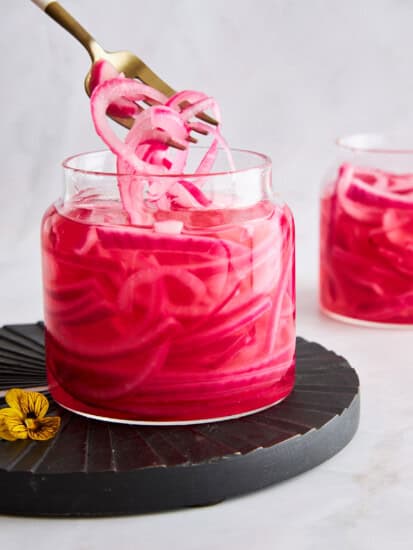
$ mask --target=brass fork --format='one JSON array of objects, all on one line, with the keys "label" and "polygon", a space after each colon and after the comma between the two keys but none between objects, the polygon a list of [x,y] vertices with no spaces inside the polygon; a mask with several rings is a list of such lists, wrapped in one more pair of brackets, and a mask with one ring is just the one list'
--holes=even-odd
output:
[{"label": "brass fork", "polygon": [[[87,94],[90,96],[91,92],[90,87],[90,78],[93,64],[102,59],[111,63],[119,73],[124,73],[126,77],[139,79],[143,83],[157,89],[165,95],[169,97],[177,92],[163,80],[153,71],[138,57],[132,53],[127,51],[123,51],[109,52],[102,48],[87,30],[68,12],[57,1],[51,0],[31,0],[35,4],[60,25],[82,44],[89,54],[92,61],[92,65],[85,77],[84,86]],[[126,127],[130,128],[134,121],[130,118],[125,118],[111,117],[119,123]],[[212,125],[216,125],[217,121],[205,113],[198,113],[198,118]],[[178,148],[183,148],[178,144],[171,142],[172,145]],[[190,136],[189,141],[196,142],[194,138]],[[199,133],[208,133],[196,130]]]}]

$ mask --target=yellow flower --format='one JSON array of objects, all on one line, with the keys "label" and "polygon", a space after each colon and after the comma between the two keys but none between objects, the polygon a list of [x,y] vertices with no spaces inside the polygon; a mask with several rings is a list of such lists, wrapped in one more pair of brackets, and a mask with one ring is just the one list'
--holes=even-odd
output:
[{"label": "yellow flower", "polygon": [[48,399],[41,393],[14,388],[6,392],[5,399],[10,408],[0,409],[0,437],[9,441],[28,438],[41,441],[50,439],[55,436],[60,426],[60,417],[45,417],[49,407]]}]

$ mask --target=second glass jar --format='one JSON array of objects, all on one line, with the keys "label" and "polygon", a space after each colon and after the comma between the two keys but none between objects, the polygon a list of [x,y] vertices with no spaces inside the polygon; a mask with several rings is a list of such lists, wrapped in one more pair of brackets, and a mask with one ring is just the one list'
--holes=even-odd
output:
[{"label": "second glass jar", "polygon": [[413,140],[403,136],[355,135],[338,140],[337,159],[323,186],[321,197],[320,222],[320,301],[322,310],[327,314],[340,320],[370,325],[413,326]]}]

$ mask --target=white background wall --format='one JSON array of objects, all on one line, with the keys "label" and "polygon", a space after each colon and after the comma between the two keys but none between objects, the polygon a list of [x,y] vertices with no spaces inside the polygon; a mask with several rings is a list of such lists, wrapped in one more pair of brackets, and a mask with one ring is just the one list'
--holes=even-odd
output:
[{"label": "white background wall", "polygon": [[[333,158],[332,140],[336,135],[371,130],[408,130],[413,122],[413,0],[197,0],[160,0],[149,2],[142,0],[61,0],[107,49],[131,49],[176,87],[201,89],[216,97],[223,109],[225,134],[232,145],[260,150],[273,156],[275,184],[295,212],[297,227],[298,263],[297,278],[302,304],[315,307],[317,260],[317,198],[320,179]],[[29,321],[41,317],[40,275],[38,234],[42,212],[59,195],[61,178],[59,162],[70,154],[99,147],[100,143],[93,130],[83,86],[83,78],[89,63],[87,54],[73,39],[27,0],[0,0],[0,55],[1,71],[0,102],[1,198],[0,221],[0,322]],[[7,310],[7,320],[1,313]]]}]

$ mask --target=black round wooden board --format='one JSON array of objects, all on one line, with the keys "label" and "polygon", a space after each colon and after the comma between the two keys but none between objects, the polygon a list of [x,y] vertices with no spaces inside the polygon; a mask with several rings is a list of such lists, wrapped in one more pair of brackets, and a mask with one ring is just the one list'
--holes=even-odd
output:
[{"label": "black round wooden board", "polygon": [[[356,373],[343,358],[315,343],[297,337],[297,368],[295,389],[284,402],[262,412],[239,419],[191,426],[167,427],[132,426],[95,421],[70,413],[52,402],[50,413],[62,416],[62,426],[57,436],[48,442],[22,440],[14,442],[0,441],[0,513],[25,515],[70,516],[94,516],[142,513],[216,503],[228,498],[248,493],[297,475],[318,465],[338,452],[351,440],[357,429],[359,420],[359,381]],[[9,325],[0,329],[0,387],[3,391],[11,387],[32,387],[46,385],[45,373],[42,323],[27,325]]]}]

